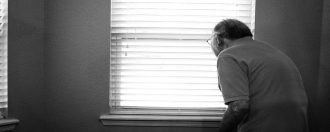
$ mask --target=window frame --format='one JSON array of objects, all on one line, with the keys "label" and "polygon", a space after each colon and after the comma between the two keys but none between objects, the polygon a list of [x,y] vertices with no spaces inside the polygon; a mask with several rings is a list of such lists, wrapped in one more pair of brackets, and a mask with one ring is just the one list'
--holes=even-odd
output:
[{"label": "window frame", "polygon": [[5,1],[6,6],[5,10],[4,10],[0,12],[6,15],[1,19],[5,19],[5,24],[0,26],[5,28],[5,30],[1,29],[3,34],[4,34],[5,38],[4,37],[4,42],[6,49],[5,53],[6,57],[5,59],[6,61],[6,72],[7,78],[6,76],[7,85],[5,86],[7,90],[7,94],[6,92],[7,98],[6,96],[7,107],[3,108],[0,108],[1,113],[0,116],[0,131],[10,131],[14,130],[17,125],[19,122],[19,120],[18,119],[10,118],[6,118],[8,117],[8,29],[8,13],[9,3],[8,5],[9,0],[2,0],[0,1]]},{"label": "window frame", "polygon": [[[111,98],[109,98],[109,106],[110,112],[105,114],[100,115],[99,119],[103,125],[108,126],[163,126],[186,127],[218,127],[224,115],[225,109],[221,109],[218,113],[203,112],[199,112],[195,110],[189,111],[182,113],[175,113],[175,111],[167,110],[169,111],[163,110],[145,109],[141,111],[138,109],[130,111],[130,110],[125,111],[125,109],[120,111],[113,110],[112,107]],[[253,7],[254,11],[252,14],[253,19],[251,20],[254,28],[255,15],[255,0],[252,0],[254,3]],[[110,81],[111,79],[111,69],[110,67]],[[112,90],[109,90],[109,94],[111,95]],[[154,114],[147,114],[151,112]],[[254,35],[254,29],[252,31]],[[110,43],[111,45],[111,38]],[[111,20],[110,24],[111,26]],[[110,9],[111,11],[111,6]],[[111,64],[111,59],[110,62]],[[111,19],[111,15],[110,18]]]},{"label": "window frame", "polygon": [[[0,6],[5,6],[0,8],[2,8],[1,12],[2,25],[0,25],[1,27],[1,36],[0,40],[2,44],[0,45],[4,47],[2,50],[6,50],[1,54],[5,55],[1,57],[3,64],[0,65],[3,67],[5,67],[5,73],[1,73],[5,75],[5,77],[2,81],[6,82],[5,86],[1,86],[2,90],[6,89],[6,92],[3,96],[5,95],[6,97],[4,102],[6,102],[6,107],[2,108],[0,108],[0,119],[6,118],[8,115],[8,0],[1,0],[1,4]],[[0,69],[2,70],[4,69]],[[4,71],[0,71],[2,72]]]}]

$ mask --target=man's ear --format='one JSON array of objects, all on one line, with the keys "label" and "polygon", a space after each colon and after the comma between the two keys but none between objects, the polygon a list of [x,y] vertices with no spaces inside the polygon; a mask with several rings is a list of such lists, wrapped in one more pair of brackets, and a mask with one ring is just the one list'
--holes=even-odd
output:
[{"label": "man's ear", "polygon": [[223,38],[222,42],[223,40],[223,45],[225,45],[225,47],[228,47],[233,40],[225,38]]},{"label": "man's ear", "polygon": [[224,39],[220,37],[217,37],[218,46],[223,46],[224,44]]},{"label": "man's ear", "polygon": [[231,40],[226,38],[223,38],[223,42],[226,43],[231,42]]}]

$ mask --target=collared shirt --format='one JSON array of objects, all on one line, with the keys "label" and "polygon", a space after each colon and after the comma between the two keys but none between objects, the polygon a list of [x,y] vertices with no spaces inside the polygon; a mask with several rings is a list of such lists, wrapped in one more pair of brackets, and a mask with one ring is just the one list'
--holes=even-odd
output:
[{"label": "collared shirt", "polygon": [[247,118],[246,118],[238,125],[238,132],[308,132],[307,115],[307,97],[299,71],[291,59],[281,51],[267,44],[253,40],[250,38],[243,38],[234,41],[232,46],[219,54],[217,64],[220,88],[222,92],[226,104],[232,101],[241,100],[249,100],[250,106],[250,110]]}]

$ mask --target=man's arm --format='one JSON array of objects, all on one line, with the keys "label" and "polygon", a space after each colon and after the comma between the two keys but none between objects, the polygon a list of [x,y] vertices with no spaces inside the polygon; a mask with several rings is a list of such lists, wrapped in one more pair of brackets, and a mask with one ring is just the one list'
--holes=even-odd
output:
[{"label": "man's arm", "polygon": [[234,130],[236,131],[237,126],[244,117],[248,115],[249,109],[249,104],[248,100],[239,100],[237,101],[229,102],[228,107],[221,122],[220,128],[220,132],[234,132]]}]

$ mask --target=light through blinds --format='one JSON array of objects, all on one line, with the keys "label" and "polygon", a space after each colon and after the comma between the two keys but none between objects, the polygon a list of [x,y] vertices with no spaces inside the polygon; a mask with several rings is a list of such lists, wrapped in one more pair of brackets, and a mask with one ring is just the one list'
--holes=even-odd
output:
[{"label": "light through blinds", "polygon": [[216,62],[216,57],[215,57],[206,41],[210,36],[215,25],[223,19],[234,18],[245,22],[253,31],[254,27],[254,0],[112,0],[111,7],[111,33],[110,100],[110,105],[112,110],[134,109],[166,109],[183,110],[187,109],[192,110],[216,110],[225,108],[224,102],[218,86]]},{"label": "light through blinds", "polygon": [[7,76],[8,78],[7,73],[7,28],[8,16],[7,18],[8,12],[7,6],[8,8],[8,1],[6,0],[0,0],[0,109],[3,114],[5,114],[8,106],[7,105]]}]

